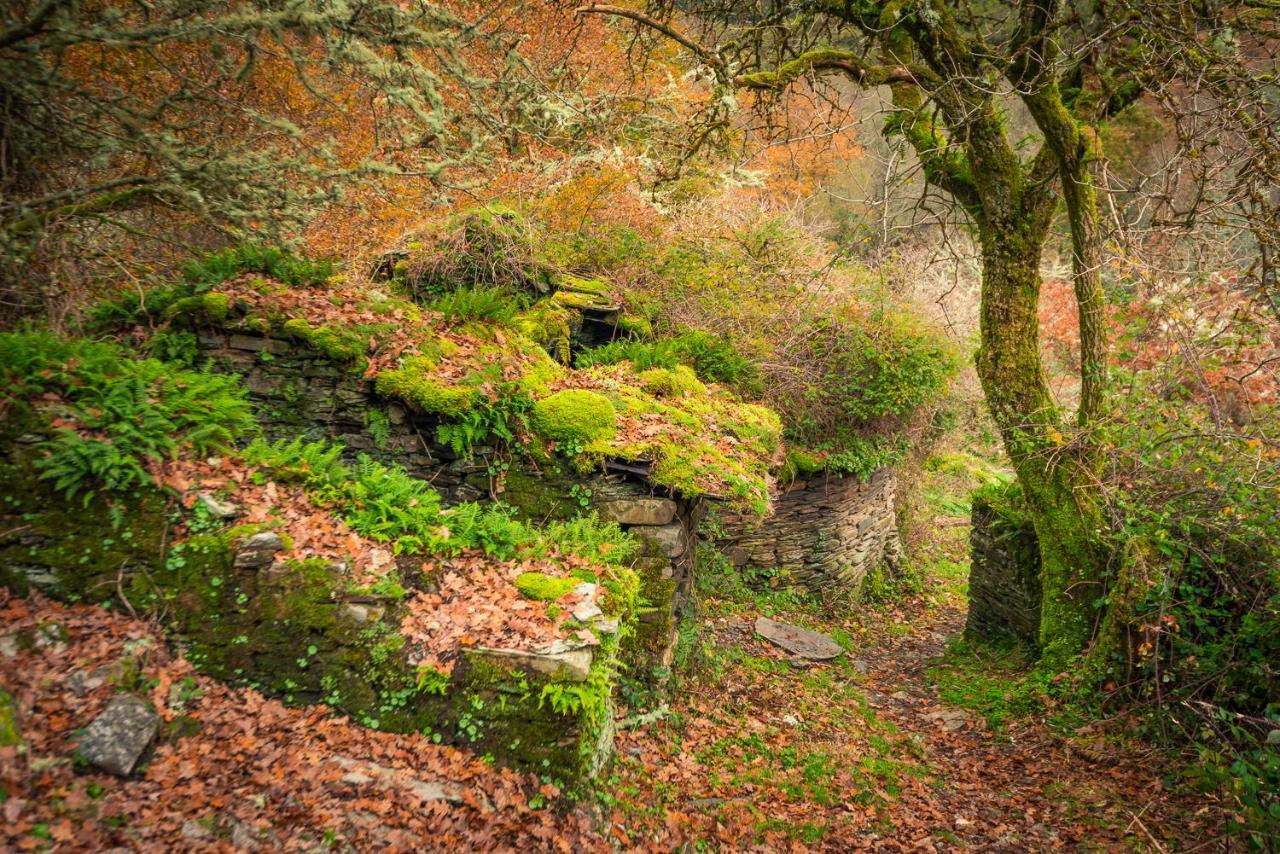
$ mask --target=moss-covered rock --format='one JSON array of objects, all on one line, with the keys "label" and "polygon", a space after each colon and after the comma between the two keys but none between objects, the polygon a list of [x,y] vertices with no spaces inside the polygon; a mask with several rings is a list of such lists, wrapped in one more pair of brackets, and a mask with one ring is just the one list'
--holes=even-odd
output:
[{"label": "moss-covered rock", "polygon": [[475,406],[478,397],[475,389],[443,382],[432,375],[436,362],[432,357],[416,356],[405,360],[401,368],[382,372],[375,381],[375,389],[380,395],[402,401],[418,411],[455,419],[460,417]]},{"label": "moss-covered rock", "polygon": [[348,328],[339,328],[325,325],[313,326],[305,319],[295,318],[285,322],[282,327],[282,331],[291,338],[305,342],[329,358],[341,362],[362,362],[368,346],[367,339],[354,329]]},{"label": "moss-covered rock", "polygon": [[613,406],[607,397],[594,392],[577,389],[559,391],[535,403],[531,416],[531,426],[542,437],[555,442],[587,442],[611,438],[616,431],[617,417]]},{"label": "moss-covered rock", "polygon": [[515,585],[521,594],[528,598],[541,601],[554,602],[571,592],[579,582],[576,578],[554,576],[539,572],[526,572],[520,574],[515,580]]},{"label": "moss-covered rock", "polygon": [[682,364],[670,369],[662,368],[653,368],[640,373],[639,378],[642,387],[649,393],[664,397],[682,397],[686,395],[705,394],[706,386],[699,380],[692,369]]},{"label": "moss-covered rock", "polygon": [[222,323],[230,314],[230,299],[228,295],[214,291],[211,291],[179,299],[170,304],[165,311],[165,317],[170,320],[205,321],[211,323]]}]

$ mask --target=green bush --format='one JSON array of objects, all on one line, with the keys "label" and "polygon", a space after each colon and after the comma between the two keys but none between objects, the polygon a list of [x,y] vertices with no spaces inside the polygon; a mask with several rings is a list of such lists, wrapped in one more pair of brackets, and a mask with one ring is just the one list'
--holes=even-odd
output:
[{"label": "green bush", "polygon": [[609,399],[597,393],[584,390],[572,389],[558,392],[535,403],[531,412],[530,423],[534,431],[544,438],[559,442],[589,442],[593,440],[611,438],[616,429],[616,412]]},{"label": "green bush", "polygon": [[69,497],[85,492],[88,502],[94,490],[127,491],[153,482],[145,464],[188,448],[199,454],[226,448],[237,438],[256,430],[256,424],[236,378],[183,369],[152,359],[134,359],[120,346],[77,339],[63,339],[48,333],[0,333],[0,353],[6,402],[48,419],[50,436],[37,446],[45,455],[35,464],[40,475]]}]

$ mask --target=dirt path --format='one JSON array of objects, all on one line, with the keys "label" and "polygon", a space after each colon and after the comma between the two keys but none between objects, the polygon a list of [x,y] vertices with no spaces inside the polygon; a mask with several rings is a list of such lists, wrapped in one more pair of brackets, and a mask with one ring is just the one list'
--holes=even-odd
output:
[{"label": "dirt path", "polygon": [[[696,648],[663,718],[623,732],[605,825],[621,845],[664,849],[690,840],[729,850],[1043,851],[1058,850],[1219,851],[1239,848],[1225,834],[1225,809],[1213,798],[1171,788],[1175,774],[1160,753],[1084,722],[1072,722],[1032,677],[1018,652],[970,647],[961,641],[966,613],[963,556],[966,529],[952,525],[924,554],[934,567],[928,590],[893,610],[867,609],[841,620],[790,594],[752,592],[730,573],[704,578]],[[828,633],[847,650],[829,665],[795,660],[754,633],[754,619],[761,614]]]}]

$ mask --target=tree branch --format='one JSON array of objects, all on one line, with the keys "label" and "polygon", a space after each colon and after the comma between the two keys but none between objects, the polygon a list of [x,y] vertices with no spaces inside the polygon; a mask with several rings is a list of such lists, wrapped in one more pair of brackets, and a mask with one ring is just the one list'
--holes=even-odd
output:
[{"label": "tree branch", "polygon": [[809,72],[832,70],[845,73],[861,86],[867,87],[897,83],[918,84],[918,75],[904,66],[867,65],[854,52],[830,48],[818,48],[810,50],[770,71],[760,71],[734,77],[734,84],[745,88],[778,91]]},{"label": "tree branch", "polygon": [[680,44],[698,56],[703,62],[723,71],[724,63],[720,56],[670,25],[639,11],[617,6],[594,4],[574,9],[574,15],[595,14],[607,15],[629,19],[655,30]]},{"label": "tree branch", "polygon": [[43,31],[43,27],[47,20],[63,6],[69,5],[72,0],[47,0],[27,22],[0,34],[0,49],[6,48],[16,43],[36,35]]}]

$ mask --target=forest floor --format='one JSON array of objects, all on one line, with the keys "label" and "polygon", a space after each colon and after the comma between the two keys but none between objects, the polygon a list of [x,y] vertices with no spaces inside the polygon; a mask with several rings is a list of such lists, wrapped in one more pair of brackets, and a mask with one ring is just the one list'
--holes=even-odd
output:
[{"label": "forest floor", "polygon": [[[106,609],[0,596],[0,626],[35,643],[0,643],[0,683],[16,698],[25,746],[0,748],[0,850],[410,850],[419,848],[564,850],[948,850],[1020,851],[1056,849],[1170,851],[1232,850],[1226,803],[1191,790],[1164,755],[1123,735],[1124,726],[1084,723],[1056,705],[1016,649],[972,647],[964,642],[967,521],[962,503],[935,472],[915,554],[929,568],[924,589],[891,606],[860,608],[836,619],[811,600],[757,578],[754,586],[710,559],[698,585],[699,618],[682,625],[679,663],[665,700],[623,691],[632,706],[618,736],[618,755],[595,803],[566,801],[554,789],[423,738],[374,732],[330,716],[325,708],[289,709],[248,689],[231,689],[199,675],[160,641],[152,626]],[[71,758],[75,734],[121,689],[145,694],[166,718],[166,736],[140,777],[124,780],[77,767]],[[753,622],[761,615],[828,633],[846,650],[825,665],[796,659],[756,635]]]}]

